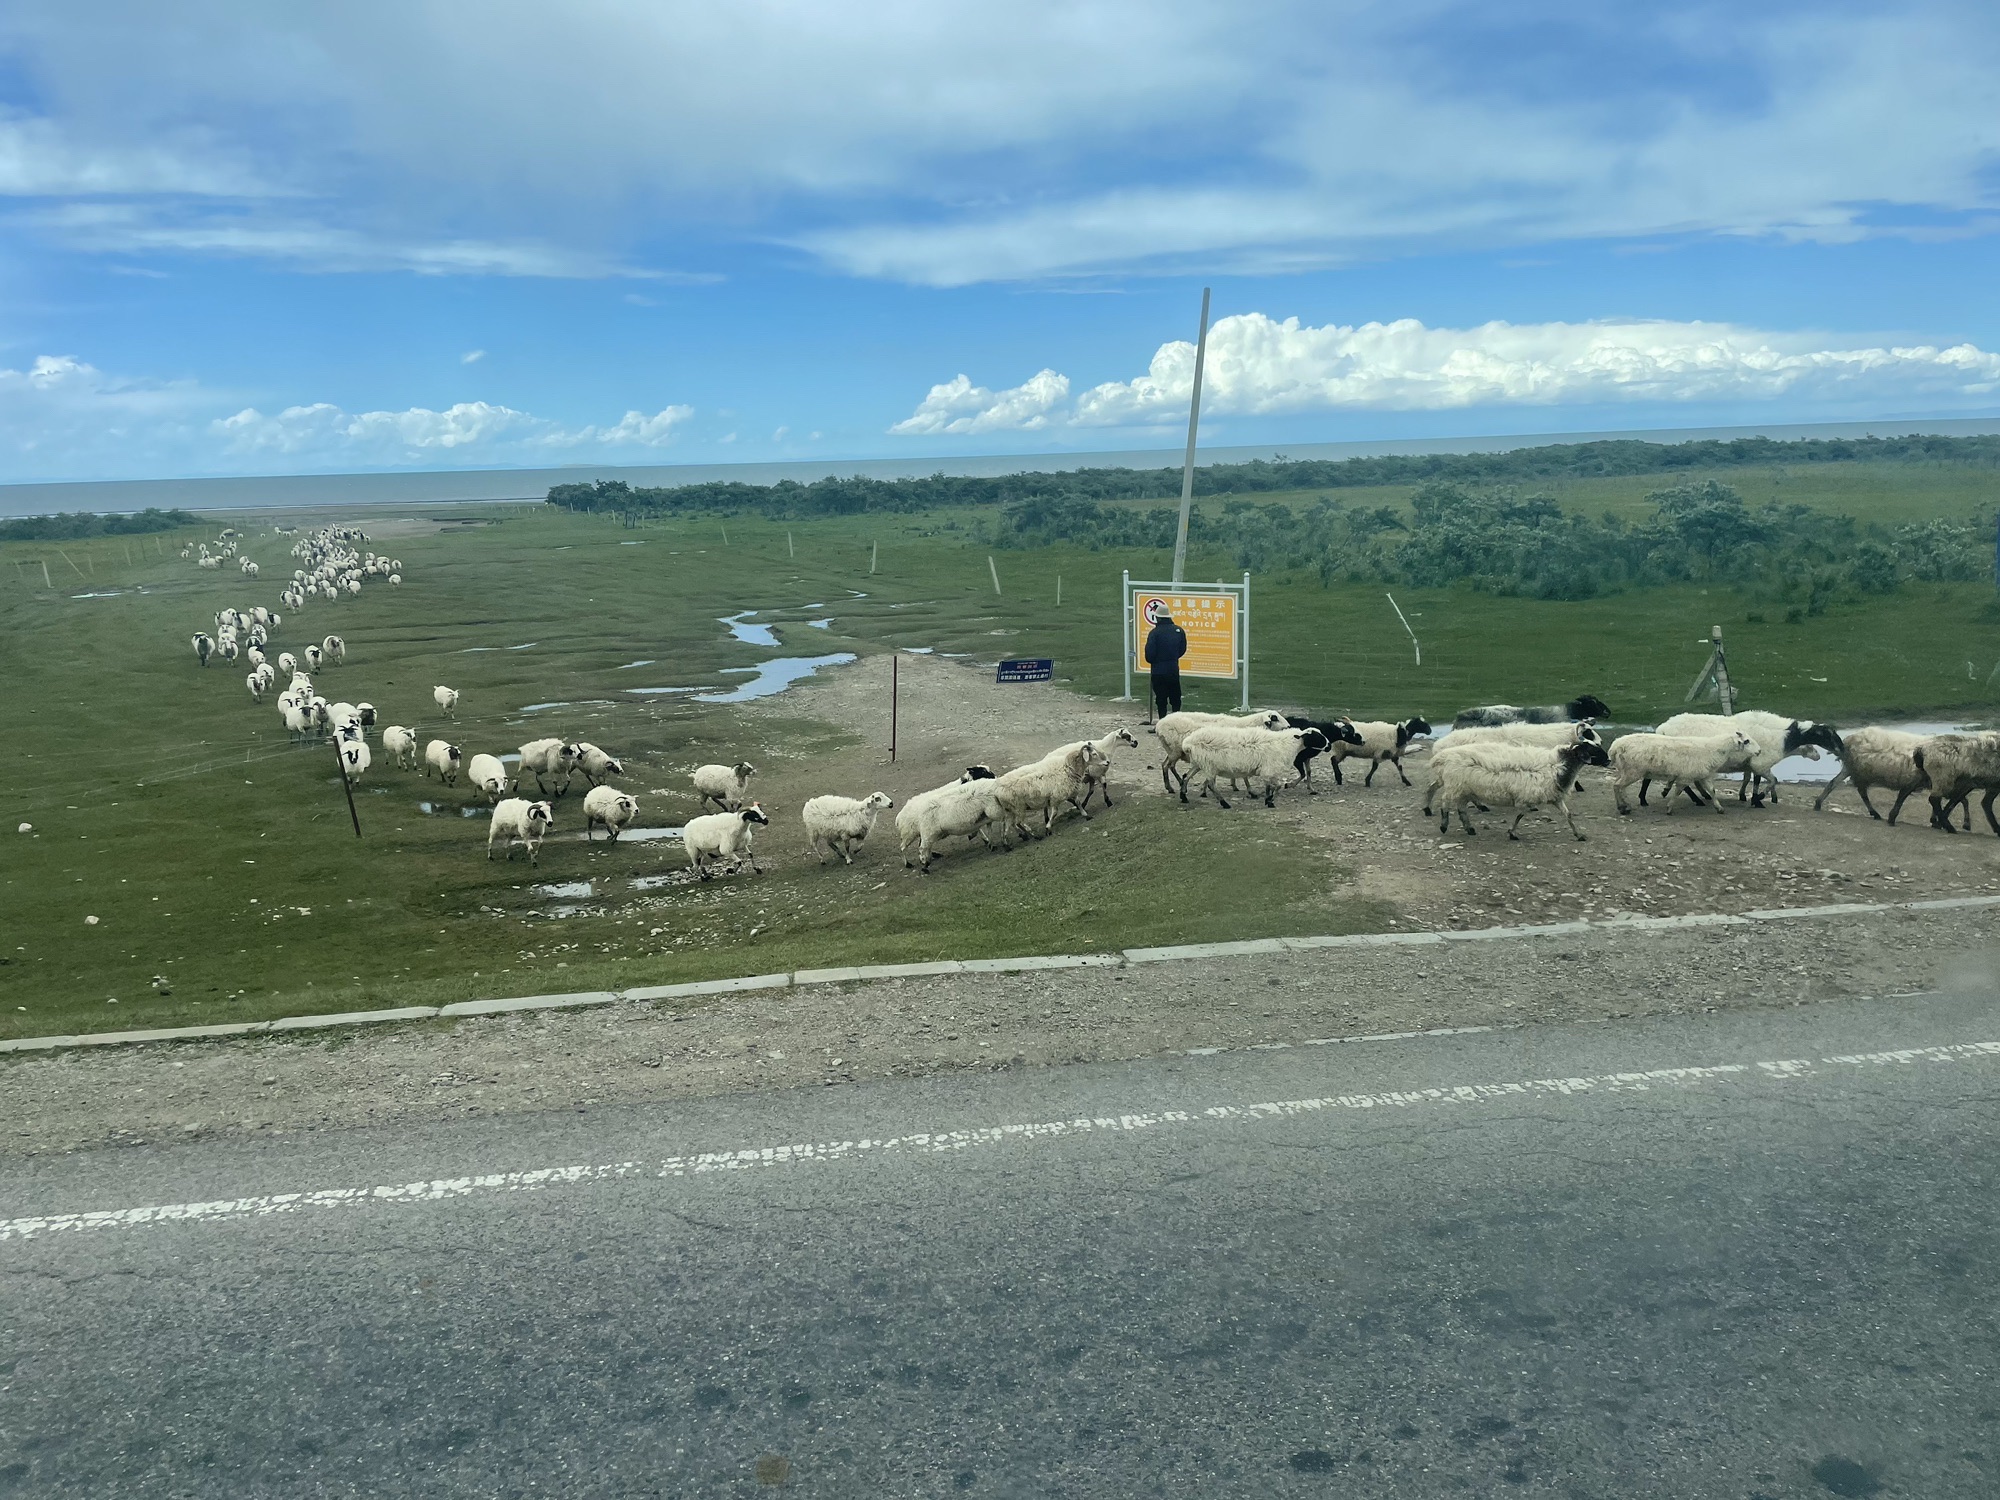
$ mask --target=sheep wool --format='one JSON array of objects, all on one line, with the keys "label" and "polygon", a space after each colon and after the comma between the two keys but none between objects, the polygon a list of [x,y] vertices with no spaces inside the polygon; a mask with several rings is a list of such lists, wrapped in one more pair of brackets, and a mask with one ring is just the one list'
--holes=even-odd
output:
[{"label": "sheep wool", "polygon": [[497,757],[484,753],[474,755],[465,768],[469,783],[485,795],[490,802],[497,804],[509,791],[509,779],[504,765]]},{"label": "sheep wool", "polygon": [[1842,735],[1841,767],[1814,801],[1814,810],[1821,810],[1834,790],[1844,782],[1852,784],[1871,817],[1880,821],[1883,816],[1874,806],[1868,793],[1877,788],[1897,793],[1886,820],[1892,827],[1909,796],[1929,788],[1929,778],[1916,762],[1916,752],[1927,746],[1934,737],[1871,725]]},{"label": "sheep wool", "polygon": [[893,807],[893,799],[878,790],[862,800],[836,795],[821,795],[808,800],[802,808],[802,817],[812,851],[823,865],[827,851],[838,853],[846,864],[852,865],[852,851],[867,839],[880,813]]},{"label": "sheep wool", "polygon": [[1609,760],[1601,744],[1577,742],[1551,749],[1528,747],[1468,747],[1455,756],[1442,757],[1437,772],[1441,782],[1437,795],[1441,833],[1447,831],[1454,810],[1466,835],[1477,834],[1468,817],[1468,808],[1515,809],[1517,813],[1509,830],[1510,841],[1518,839],[1518,826],[1527,813],[1552,804],[1562,814],[1577,841],[1586,839],[1566,801],[1579,772],[1586,764],[1607,765]]},{"label": "sheep wool", "polygon": [[638,805],[636,798],[606,785],[592,788],[585,796],[583,806],[586,819],[586,837],[591,838],[596,826],[604,825],[612,842],[616,842],[620,831],[631,824],[636,816]]},{"label": "sheep wool", "polygon": [[496,804],[491,817],[486,857],[492,859],[495,841],[504,841],[505,858],[511,859],[514,845],[518,843],[528,851],[532,864],[538,865],[539,844],[553,825],[552,809],[546,801],[531,801],[519,798],[507,798]]},{"label": "sheep wool", "polygon": [[709,865],[725,860],[730,861],[732,868],[739,868],[746,859],[753,873],[762,873],[754,858],[752,835],[755,827],[768,825],[768,818],[759,804],[753,804],[721,813],[699,816],[690,820],[683,826],[683,843],[691,865],[702,879],[713,878]]},{"label": "sheep wool", "polygon": [[1656,778],[1667,784],[1662,796],[1669,814],[1675,810],[1675,794],[1683,785],[1692,786],[1709,798],[1718,814],[1724,810],[1710,785],[1712,778],[1725,772],[1746,769],[1759,753],[1758,743],[1739,730],[1702,738],[1643,733],[1623,735],[1608,748],[1615,805],[1622,816],[1632,813],[1625,794],[1627,787]]},{"label": "sheep wool", "polygon": [[447,787],[454,785],[461,767],[461,752],[459,747],[442,740],[432,740],[425,746],[424,763],[424,773],[427,779],[435,772]]},{"label": "sheep wool", "polygon": [[700,766],[693,771],[691,778],[703,806],[712,801],[724,812],[733,812],[742,805],[749,777],[755,773],[755,767],[746,761],[730,766],[712,764]]}]

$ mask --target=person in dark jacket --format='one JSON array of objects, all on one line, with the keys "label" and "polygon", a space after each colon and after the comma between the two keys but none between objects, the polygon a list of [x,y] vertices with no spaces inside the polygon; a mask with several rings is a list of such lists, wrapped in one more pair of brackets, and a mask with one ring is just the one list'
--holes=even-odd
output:
[{"label": "person in dark jacket", "polygon": [[1180,661],[1188,649],[1186,633],[1162,610],[1144,643],[1144,659],[1149,666],[1156,719],[1181,709]]}]

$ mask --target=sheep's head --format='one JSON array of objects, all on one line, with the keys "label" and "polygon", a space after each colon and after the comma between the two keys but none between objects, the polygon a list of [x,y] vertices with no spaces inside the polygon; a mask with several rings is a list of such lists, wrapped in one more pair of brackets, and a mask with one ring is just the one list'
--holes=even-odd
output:
[{"label": "sheep's head", "polygon": [[1291,727],[1285,715],[1273,710],[1267,710],[1261,716],[1259,721],[1264,728],[1275,731]]},{"label": "sheep's head", "polygon": [[1601,736],[1592,724],[1586,721],[1578,723],[1573,734],[1573,738],[1576,742],[1585,743],[1602,743]]},{"label": "sheep's head", "polygon": [[1317,755],[1327,750],[1333,742],[1326,733],[1315,727],[1308,727],[1298,732],[1301,750],[1313,755]]},{"label": "sheep's head", "polygon": [[739,780],[744,780],[755,773],[755,767],[746,761],[737,763],[732,769]]},{"label": "sheep's head", "polygon": [[865,808],[876,811],[888,810],[894,807],[894,800],[887,794],[879,791],[870,794],[862,803]]},{"label": "sheep's head", "polygon": [[1569,717],[1576,720],[1605,718],[1610,716],[1610,710],[1605,703],[1594,695],[1585,693],[1570,702],[1567,706]]},{"label": "sheep's head", "polygon": [[1402,725],[1408,737],[1413,738],[1420,735],[1429,735],[1434,731],[1431,723],[1421,715],[1413,715]]},{"label": "sheep's head", "polygon": [[962,783],[984,780],[995,779],[995,774],[991,767],[984,764],[976,764],[966,768],[958,780]]},{"label": "sheep's head", "polygon": [[628,820],[637,813],[637,799],[629,794],[620,794],[616,800],[616,811],[620,821]]},{"label": "sheep's head", "polygon": [[1139,742],[1135,735],[1127,729],[1121,727],[1112,736],[1113,740],[1132,748],[1138,748]]},{"label": "sheep's head", "polygon": [[545,801],[537,801],[530,804],[525,815],[525,821],[530,830],[545,831],[553,826],[553,813],[551,805]]},{"label": "sheep's head", "polygon": [[754,803],[747,807],[740,809],[738,815],[745,824],[768,825],[769,819],[762,809],[760,804]]},{"label": "sheep's head", "polygon": [[1783,746],[1786,752],[1802,751],[1811,758],[1818,758],[1812,754],[1814,747],[1824,749],[1838,756],[1844,754],[1844,745],[1833,725],[1806,720],[1792,722],[1787,729]]}]

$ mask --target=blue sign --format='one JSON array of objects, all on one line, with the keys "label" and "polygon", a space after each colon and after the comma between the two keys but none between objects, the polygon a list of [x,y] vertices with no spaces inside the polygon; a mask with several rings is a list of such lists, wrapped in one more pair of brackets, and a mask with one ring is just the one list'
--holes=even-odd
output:
[{"label": "blue sign", "polygon": [[996,677],[996,684],[1047,682],[1053,679],[1054,659],[1004,659],[999,662]]}]

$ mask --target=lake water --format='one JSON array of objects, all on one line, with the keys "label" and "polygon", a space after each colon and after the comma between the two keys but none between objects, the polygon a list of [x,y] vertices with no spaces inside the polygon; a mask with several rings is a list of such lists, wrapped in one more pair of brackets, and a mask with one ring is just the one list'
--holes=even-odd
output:
[{"label": "lake water", "polygon": [[844,664],[857,660],[854,652],[843,652],[819,657],[784,657],[770,659],[753,668],[724,669],[729,672],[753,673],[751,680],[727,693],[697,695],[698,701],[722,703],[740,702],[777,694],[795,682],[811,676],[822,667]]}]

